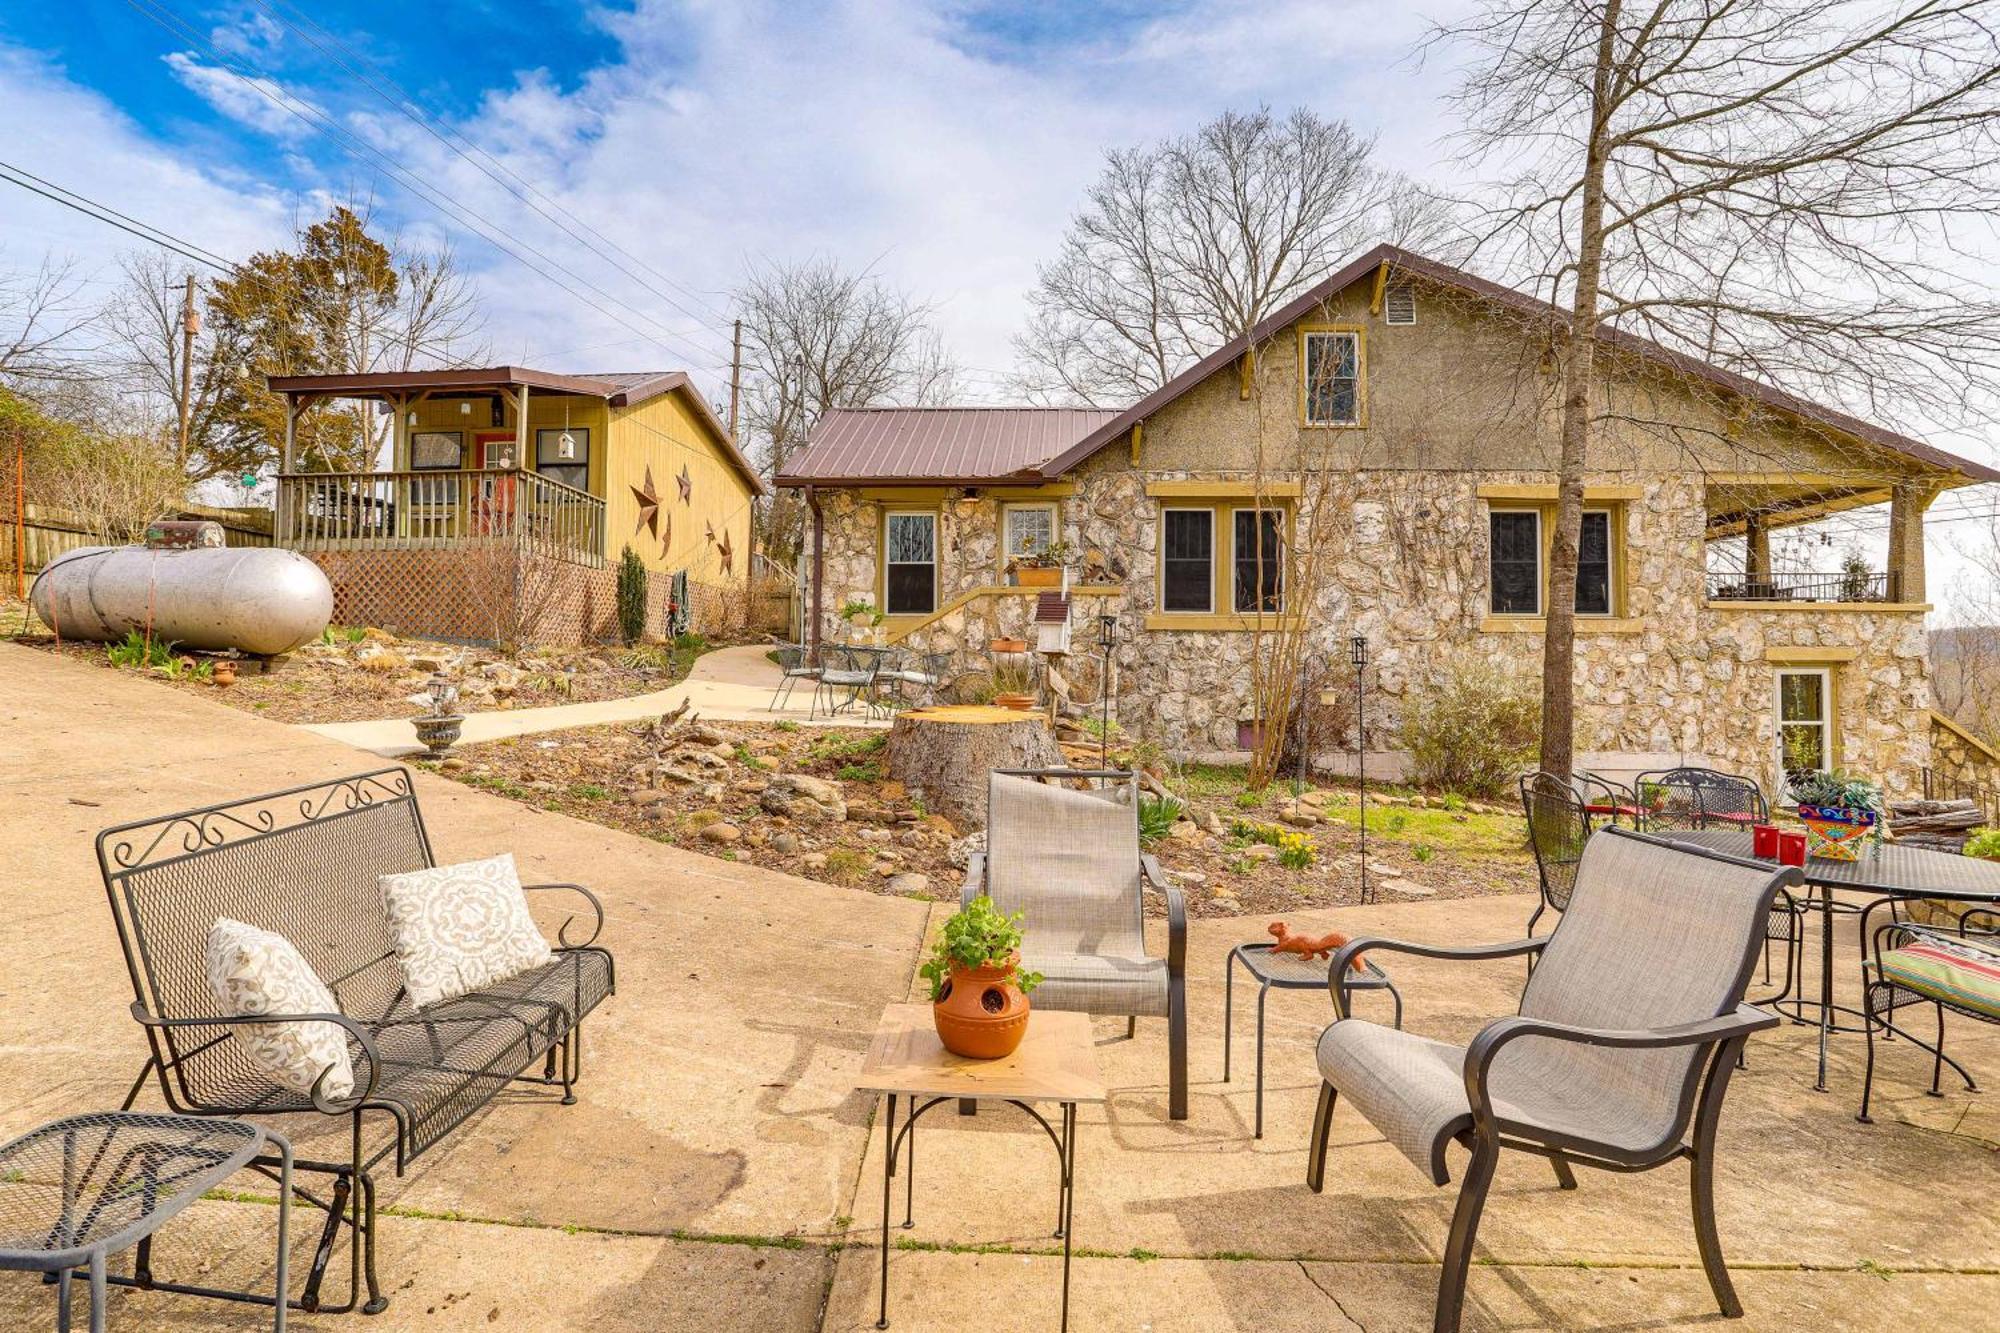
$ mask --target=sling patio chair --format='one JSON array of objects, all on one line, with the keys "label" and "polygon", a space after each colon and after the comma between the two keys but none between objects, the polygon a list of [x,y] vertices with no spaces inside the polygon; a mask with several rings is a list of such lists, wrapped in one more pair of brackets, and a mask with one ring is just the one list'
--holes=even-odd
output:
[{"label": "sling patio chair", "polygon": [[[1169,1113],[1173,1120],[1187,1119],[1186,1006],[1184,972],[1186,933],[1184,895],[1167,881],[1156,859],[1140,851],[1137,775],[1123,770],[991,770],[990,774],[986,853],[973,853],[961,896],[965,905],[984,892],[1002,914],[1024,913],[1021,967],[1044,975],[1031,1001],[1038,1008],[1127,1017],[1127,1037],[1134,1035],[1139,1016],[1168,1019],[1170,1054]],[[1163,895],[1168,917],[1167,957],[1150,957],[1143,938],[1144,893],[1149,887]],[[1066,784],[1077,781],[1100,784],[1081,791]]]},{"label": "sling patio chair", "polygon": [[[1321,1191],[1332,1116],[1341,1094],[1436,1185],[1448,1184],[1447,1148],[1455,1142],[1469,1149],[1443,1263],[1433,1330],[1454,1333],[1459,1328],[1475,1236],[1500,1152],[1509,1149],[1548,1157],[1562,1189],[1575,1189],[1572,1164],[1636,1173],[1685,1157],[1692,1167],[1692,1203],[1698,1250],[1721,1313],[1736,1318],[1742,1311],[1724,1264],[1712,1206],[1716,1128],[1731,1074],[1749,1034],[1776,1026],[1778,1018],[1742,1002],[1777,891],[1803,881],[1800,870],[1732,858],[1617,828],[1595,832],[1583,850],[1572,896],[1551,936],[1460,949],[1361,937],[1337,950],[1328,975],[1337,1018],[1321,1035],[1316,1058],[1323,1081],[1308,1156],[1308,1186]],[[1515,1015],[1489,1022],[1465,1048],[1350,1017],[1346,975],[1354,957],[1384,951],[1443,959],[1492,959],[1540,953]]]},{"label": "sling patio chair", "polygon": [[811,663],[811,650],[808,644],[778,643],[773,650],[781,675],[780,683],[776,688],[767,711],[776,712],[788,700],[797,682],[803,679],[819,682],[822,668]]}]

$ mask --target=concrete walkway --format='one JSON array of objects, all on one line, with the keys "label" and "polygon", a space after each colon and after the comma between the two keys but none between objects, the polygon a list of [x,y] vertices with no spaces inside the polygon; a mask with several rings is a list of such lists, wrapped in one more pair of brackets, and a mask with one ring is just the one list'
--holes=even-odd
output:
[{"label": "concrete walkway", "polygon": [[[294,1330],[774,1330],[790,1333],[874,1327],[881,1187],[877,1109],[850,1084],[883,1003],[912,994],[921,938],[946,911],[696,855],[420,773],[416,781],[441,861],[513,850],[534,878],[576,878],[602,893],[621,989],[589,1024],[577,1106],[528,1090],[491,1105],[383,1190],[382,1274],[393,1304],[380,1318],[295,1316]],[[1167,1121],[1165,1023],[1100,1022],[1098,1048],[1113,1100],[1081,1117],[1073,1330],[1397,1331],[1425,1327],[1452,1202],[1347,1108],[1336,1117],[1326,1193],[1303,1186],[1314,1038],[1328,1017],[1323,994],[1275,992],[1270,999],[1265,1138],[1250,1138],[1253,994],[1239,985],[1235,1079],[1220,1081],[1222,963],[1230,943],[1262,935],[1264,919],[1195,921],[1188,949],[1192,1117]],[[90,842],[108,824],[353,771],[371,762],[349,748],[140,679],[0,642],[0,886],[10,909],[0,959],[0,1137],[62,1113],[117,1104],[145,1054]],[[1929,1060],[1900,1041],[1882,1050],[1874,1126],[1854,1122],[1863,1044],[1836,1036],[1830,1094],[1812,1093],[1812,1030],[1788,1025],[1754,1040],[1723,1119],[1716,1180],[1720,1229],[1753,1330],[1991,1327],[2000,1302],[2000,1101],[1961,1090],[1928,1098]],[[1688,1219],[1684,1166],[1628,1177],[1580,1171],[1581,1190],[1561,1193],[1544,1163],[1507,1158],[1481,1228],[1465,1329],[1715,1329]],[[897,1333],[1055,1327],[1054,1156],[1033,1122],[998,1109],[970,1120],[934,1113],[916,1155],[914,1229],[893,1234],[890,1313]],[[166,1230],[154,1257],[160,1273],[247,1285],[268,1280],[273,1217],[266,1202],[201,1202]],[[1294,925],[1458,943],[1514,938],[1529,910],[1524,895],[1298,913]],[[1521,967],[1398,961],[1412,1029],[1457,1041],[1515,1005]],[[249,1330],[271,1326],[262,1312],[122,1289],[112,1296],[112,1328]],[[0,1273],[0,1329],[52,1326],[53,1295],[30,1276]],[[1989,1080],[2000,1076],[2000,1029],[1951,1020],[1952,1052]],[[302,1210],[293,1273],[302,1275],[316,1229]],[[1855,945],[1840,940],[1841,983],[1851,999]]]},{"label": "concrete walkway", "polygon": [[[780,710],[769,707],[782,678],[763,645],[740,645],[707,652],[693,663],[687,678],[665,689],[618,699],[527,709],[490,711],[468,714],[461,734],[461,745],[553,731],[648,719],[670,711],[687,699],[695,713],[712,720],[769,722],[783,720],[811,726],[886,727],[887,723],[852,714],[808,717],[813,694],[812,681],[800,680]],[[423,752],[409,718],[305,725],[305,730],[381,756],[398,757]]]}]

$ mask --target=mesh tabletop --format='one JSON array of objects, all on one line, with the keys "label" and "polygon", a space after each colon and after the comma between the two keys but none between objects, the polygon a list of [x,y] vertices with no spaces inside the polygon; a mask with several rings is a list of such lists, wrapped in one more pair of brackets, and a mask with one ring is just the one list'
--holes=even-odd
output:
[{"label": "mesh tabletop", "polygon": [[[2000,863],[1903,844],[1884,842],[1867,845],[1855,861],[1847,862],[1809,856],[1802,870],[1807,882],[1833,888],[1850,888],[1894,895],[1991,902],[2000,901]],[[1671,840],[1751,859],[1752,834],[1740,831],[1706,830],[1671,833]]]},{"label": "mesh tabletop", "polygon": [[48,1124],[0,1147],[0,1267],[49,1269],[79,1266],[91,1252],[110,1252],[134,1243],[254,1158],[264,1146],[264,1133],[242,1121],[124,1113],[79,1115]]},{"label": "mesh tabletop", "polygon": [[[1330,960],[1317,961],[1293,952],[1277,953],[1272,944],[1259,942],[1237,946],[1236,953],[1246,967],[1263,983],[1284,988],[1324,988],[1328,985]],[[1388,985],[1388,976],[1364,956],[1361,960],[1362,970],[1350,973],[1348,983],[1349,989],[1374,989]]]}]

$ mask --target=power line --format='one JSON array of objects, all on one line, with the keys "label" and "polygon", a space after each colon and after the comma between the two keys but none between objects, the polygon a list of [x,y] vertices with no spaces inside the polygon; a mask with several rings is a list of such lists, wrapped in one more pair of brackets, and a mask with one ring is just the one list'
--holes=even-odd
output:
[{"label": "power line", "polygon": [[[359,138],[319,108],[276,90],[272,81],[253,77],[221,53],[215,45],[158,0],[127,0],[133,8],[179,38],[207,51],[219,68],[289,114],[329,137],[345,152],[363,162],[370,159],[417,196],[587,306],[680,357],[689,351],[684,345],[676,345],[666,326],[586,279],[524,240],[504,238],[372,145]],[[652,327],[653,333],[584,296],[548,269],[561,274]]]},{"label": "power line", "polygon": [[[704,318],[601,249],[588,238],[593,237],[678,290],[719,320],[728,317],[588,224],[577,219],[574,227],[560,211],[560,205],[460,132],[450,128],[420,106],[395,80],[352,46],[289,4],[283,6],[314,31],[306,32],[265,0],[254,1],[276,20],[301,37],[451,151],[591,251],[691,319],[701,322]],[[361,70],[342,57],[342,49],[369,68]],[[474,159],[474,152],[491,167]]]}]

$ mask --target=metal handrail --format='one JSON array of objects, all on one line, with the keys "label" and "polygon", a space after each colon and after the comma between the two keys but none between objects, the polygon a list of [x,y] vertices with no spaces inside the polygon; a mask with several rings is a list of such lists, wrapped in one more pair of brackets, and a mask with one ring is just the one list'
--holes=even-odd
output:
[{"label": "metal handrail", "polygon": [[1710,573],[1705,576],[1706,597],[1711,601],[1851,602],[1894,602],[1900,600],[1900,577],[1897,571],[1870,572],[1840,571],[1751,577],[1742,573]]}]

